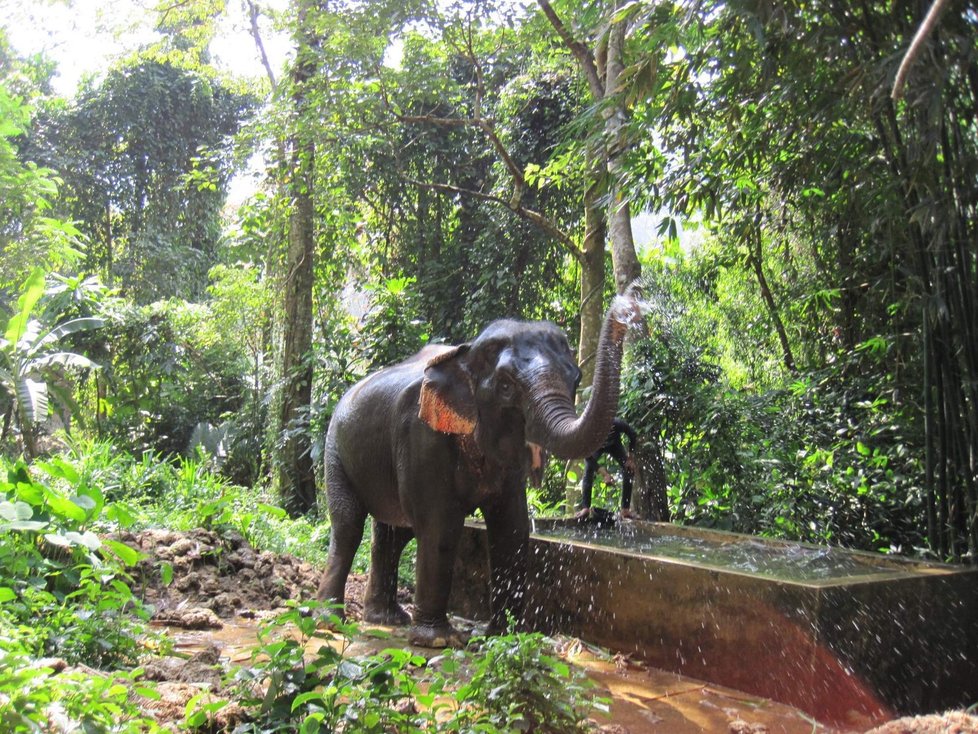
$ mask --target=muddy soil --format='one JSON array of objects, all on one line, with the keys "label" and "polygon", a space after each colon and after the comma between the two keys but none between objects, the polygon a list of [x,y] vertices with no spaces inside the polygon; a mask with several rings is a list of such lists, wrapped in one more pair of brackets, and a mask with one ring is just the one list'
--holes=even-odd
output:
[{"label": "muddy soil", "polygon": [[[321,570],[292,556],[254,550],[241,535],[200,529],[187,532],[156,530],[122,534],[119,539],[146,555],[135,571],[134,589],[155,610],[152,624],[175,639],[180,656],[148,657],[143,663],[147,678],[156,681],[160,699],[142,703],[145,710],[160,722],[175,724],[184,717],[188,700],[204,691],[218,699],[225,692],[223,678],[229,664],[247,664],[259,621],[281,611],[288,600],[315,599]],[[795,728],[794,711],[777,705],[767,707],[735,705],[736,693],[666,675],[630,661],[609,657],[586,668],[591,676],[613,695],[612,722],[595,723],[595,731],[618,734],[709,732],[766,733],[805,731],[827,734],[832,731],[802,717]],[[951,720],[927,716],[890,722],[879,734],[914,734],[918,732],[953,732],[978,734],[978,718],[956,714],[950,727]],[[353,573],[348,581],[346,612],[349,618],[360,621],[365,577]],[[244,716],[239,706],[224,707],[216,723],[231,728]],[[411,611],[411,593],[403,588],[399,593],[401,603]],[[650,681],[658,679],[663,695],[650,698]],[[569,650],[580,647],[579,641],[563,641],[562,647]],[[649,702],[654,699],[663,703],[654,714]],[[702,711],[716,710],[709,720],[702,718]],[[640,689],[628,690],[635,680],[641,681]]]}]

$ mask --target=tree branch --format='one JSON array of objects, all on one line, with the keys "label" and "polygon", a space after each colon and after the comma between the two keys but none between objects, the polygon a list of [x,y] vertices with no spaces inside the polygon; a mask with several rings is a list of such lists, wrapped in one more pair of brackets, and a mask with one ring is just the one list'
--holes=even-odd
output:
[{"label": "tree branch", "polygon": [[276,90],[277,86],[275,75],[268,58],[260,33],[258,24],[259,10],[254,0],[248,0],[247,4],[250,21],[250,33],[253,38],[260,56],[261,62],[265,70],[273,92]]},{"label": "tree branch", "polygon": [[583,254],[571,237],[542,214],[534,210],[526,208],[520,204],[516,205],[498,196],[475,190],[442,183],[425,182],[410,178],[404,177],[406,183],[422,188],[438,191],[443,193],[467,196],[502,205],[514,213],[539,227],[553,237],[579,262],[583,261]]},{"label": "tree branch", "polygon": [[899,66],[894,82],[891,94],[891,99],[898,100],[902,98],[905,84],[911,68],[921,52],[928,37],[932,32],[947,4],[947,0],[935,0],[916,33]]},{"label": "tree branch", "polygon": [[537,0],[538,4],[564,43],[580,64],[587,80],[593,97],[597,101],[601,101],[605,95],[605,87],[597,68],[594,58],[589,50],[585,45],[574,38],[547,0]]}]

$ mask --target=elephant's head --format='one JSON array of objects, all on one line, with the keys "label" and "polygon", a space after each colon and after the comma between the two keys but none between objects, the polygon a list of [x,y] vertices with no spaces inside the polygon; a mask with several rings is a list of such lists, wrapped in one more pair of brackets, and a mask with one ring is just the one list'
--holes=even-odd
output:
[{"label": "elephant's head", "polygon": [[633,294],[617,297],[605,317],[596,357],[592,395],[580,417],[575,411],[575,394],[581,374],[564,332],[550,322],[495,321],[474,341],[442,352],[428,361],[420,398],[420,417],[438,432],[473,435],[484,454],[505,463],[531,452],[534,467],[538,466],[541,448],[565,459],[585,457],[597,449],[606,438],[617,409],[623,338],[629,325],[641,320],[640,308]]}]

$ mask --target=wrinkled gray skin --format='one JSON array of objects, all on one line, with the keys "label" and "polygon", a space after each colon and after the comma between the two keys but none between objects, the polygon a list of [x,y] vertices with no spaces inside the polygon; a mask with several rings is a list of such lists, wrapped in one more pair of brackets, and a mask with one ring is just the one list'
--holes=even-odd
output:
[{"label": "wrinkled gray skin", "polygon": [[[591,400],[578,418],[573,399],[581,375],[564,333],[550,322],[496,321],[473,342],[456,347],[430,345],[410,359],[369,376],[349,390],[335,409],[326,437],[325,456],[328,506],[332,525],[328,563],[318,597],[343,604],[345,584],[369,514],[374,519],[370,574],[364,601],[364,617],[367,622],[398,625],[410,623],[409,641],[429,648],[462,644],[459,633],[448,623],[447,610],[458,543],[466,516],[479,507],[487,524],[490,552],[492,613],[489,631],[504,629],[507,611],[521,619],[529,533],[525,488],[528,475],[540,479],[545,450],[563,458],[581,458],[593,452],[606,437],[617,408],[622,344],[627,325],[640,320],[639,308],[631,296],[617,298],[606,316],[597,356]],[[414,620],[396,603],[397,565],[406,543],[414,536],[418,537]]]}]

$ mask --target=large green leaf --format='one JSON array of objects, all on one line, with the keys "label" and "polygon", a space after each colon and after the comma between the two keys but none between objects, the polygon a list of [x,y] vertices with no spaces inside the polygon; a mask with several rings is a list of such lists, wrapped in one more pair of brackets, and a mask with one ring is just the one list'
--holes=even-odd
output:
[{"label": "large green leaf", "polygon": [[46,498],[51,512],[56,515],[70,520],[79,523],[85,522],[88,516],[86,509],[80,506],[70,499],[64,497],[54,491],[48,491]]},{"label": "large green leaf", "polygon": [[48,406],[48,392],[46,382],[35,380],[30,377],[22,377],[16,385],[18,403],[25,421],[32,424],[46,417]]},{"label": "large green leaf", "polygon": [[45,291],[45,279],[43,270],[37,268],[31,274],[24,285],[22,294],[18,300],[18,312],[8,321],[4,335],[8,342],[15,344],[19,342],[30,320],[31,314],[38,301],[43,295]]},{"label": "large green leaf", "polygon": [[4,500],[0,505],[0,530],[38,531],[48,527],[48,522],[33,520],[33,508],[28,504],[22,501],[13,502]]},{"label": "large green leaf", "polygon": [[87,357],[75,353],[67,352],[56,352],[58,353],[47,354],[32,360],[31,365],[33,369],[42,370],[55,365],[66,367],[93,368],[98,368],[99,366]]},{"label": "large green leaf", "polygon": [[40,321],[36,319],[29,319],[23,327],[21,331],[20,338],[16,345],[19,354],[25,356],[30,354],[40,335],[42,333],[43,327]]},{"label": "large green leaf", "polygon": [[146,555],[121,542],[110,539],[106,539],[101,543],[114,554],[127,566],[134,566]]},{"label": "large green leaf", "polygon": [[105,320],[97,317],[85,317],[71,320],[57,325],[35,343],[35,349],[39,349],[42,347],[55,343],[66,335],[78,332],[100,328],[105,325]]}]

